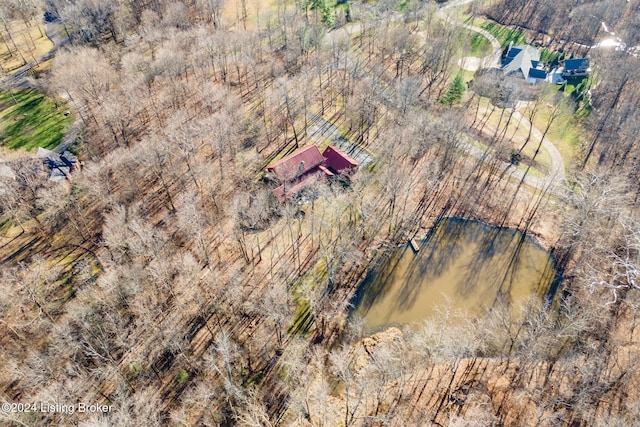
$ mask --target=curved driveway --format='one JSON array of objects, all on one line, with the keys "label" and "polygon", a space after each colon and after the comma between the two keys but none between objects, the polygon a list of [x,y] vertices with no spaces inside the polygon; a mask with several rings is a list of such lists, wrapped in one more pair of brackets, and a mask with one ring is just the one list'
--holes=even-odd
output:
[{"label": "curved driveway", "polygon": [[[543,136],[542,132],[536,128],[516,109],[514,116],[527,130],[531,129],[531,134],[533,138],[543,142],[541,147],[549,153],[551,160],[550,171],[546,177],[540,178],[530,175],[523,176],[524,172],[516,168],[512,168],[510,175],[520,179],[524,179],[524,182],[541,190],[547,188],[551,182],[564,182],[566,175],[564,164],[564,160],[552,141]],[[459,22],[450,17],[445,11],[449,9],[470,3],[475,0],[456,0],[448,3],[438,11],[439,16],[447,22],[480,34],[486,38],[492,45],[492,53],[484,58],[465,57],[461,59],[461,67],[466,70],[474,71],[479,68],[491,68],[499,66],[502,52],[501,45],[497,39],[484,29]],[[469,145],[466,151],[475,157],[479,157],[483,151]],[[552,193],[559,194],[556,190],[551,190]]]},{"label": "curved driveway", "polygon": [[[514,166],[504,161],[501,168],[503,174],[541,191],[545,191],[559,197],[565,195],[566,187],[564,186],[565,170],[562,157],[551,141],[544,137],[542,141],[542,147],[550,154],[551,162],[549,173],[545,176],[535,176],[528,171]],[[373,156],[365,149],[354,144],[342,137],[336,126],[318,115],[312,115],[311,124],[306,131],[314,142],[319,143],[325,138],[348,153],[364,166],[374,160]],[[440,8],[438,15],[448,23],[476,32],[489,40],[492,46],[492,53],[484,58],[466,58],[467,65],[475,61],[479,67],[487,68],[499,66],[502,51],[501,46],[497,39],[484,29],[459,22],[450,17],[445,11],[449,9],[470,3],[474,0],[455,0]],[[472,157],[483,160],[488,156],[493,156],[489,148],[481,149],[465,138],[463,138],[462,150]],[[356,23],[343,30],[349,38],[356,32],[377,24],[372,22],[366,25]],[[533,125],[516,110],[513,115],[527,130]],[[342,31],[331,31],[325,36],[327,42],[334,42],[343,35]],[[531,134],[537,140],[542,140],[542,132],[533,127]],[[377,76],[372,76],[373,80],[378,80]]]},{"label": "curved driveway", "polygon": [[468,71],[475,71],[480,68],[490,68],[499,67],[502,53],[502,48],[500,43],[494,36],[484,29],[459,22],[450,17],[445,11],[452,8],[472,2],[474,0],[459,0],[448,3],[438,11],[439,17],[450,24],[458,26],[480,34],[490,42],[492,47],[492,53],[484,58],[470,57],[464,57],[459,61],[459,65],[464,69]]},{"label": "curved driveway", "polygon": [[531,129],[531,134],[533,138],[539,141],[542,141],[542,147],[549,153],[551,160],[549,175],[555,177],[560,180],[564,180],[566,176],[563,157],[557,149],[553,142],[543,136],[542,132],[535,127],[516,109],[514,112],[514,118],[520,121],[520,122],[527,130]]}]

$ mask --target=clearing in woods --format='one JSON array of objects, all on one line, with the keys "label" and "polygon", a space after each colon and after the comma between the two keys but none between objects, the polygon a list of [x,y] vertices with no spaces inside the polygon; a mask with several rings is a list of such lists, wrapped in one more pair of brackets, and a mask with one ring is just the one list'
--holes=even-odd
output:
[{"label": "clearing in woods", "polygon": [[55,103],[40,92],[33,90],[22,91],[0,92],[0,145],[13,149],[23,148],[28,151],[36,147],[53,148],[59,144],[73,120],[72,115],[66,113],[66,107]]},{"label": "clearing in woods", "polygon": [[30,21],[14,20],[7,22],[7,29],[0,24],[0,33],[2,36],[0,46],[0,65],[4,73],[11,74],[27,63],[35,62],[53,48],[53,44],[46,34],[41,21],[36,19]]}]

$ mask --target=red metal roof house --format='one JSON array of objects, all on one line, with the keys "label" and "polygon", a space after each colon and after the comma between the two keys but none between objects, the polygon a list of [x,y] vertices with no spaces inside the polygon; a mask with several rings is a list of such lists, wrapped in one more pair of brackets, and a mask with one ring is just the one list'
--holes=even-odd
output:
[{"label": "red metal roof house", "polygon": [[335,172],[352,171],[360,165],[357,162],[340,149],[336,147],[332,146],[328,146],[323,153],[323,156],[325,160],[324,165]]},{"label": "red metal roof house", "polygon": [[279,181],[284,181],[291,180],[303,176],[324,163],[324,158],[316,146],[313,145],[305,148],[300,149],[276,162],[267,167],[266,171],[275,175]]},{"label": "red metal roof house", "polygon": [[359,164],[337,147],[328,146],[322,155],[316,145],[300,149],[278,161],[266,167],[266,172],[272,174],[282,184],[272,191],[279,201],[283,202],[296,194],[304,188],[319,179],[333,176],[337,173],[352,172]]}]

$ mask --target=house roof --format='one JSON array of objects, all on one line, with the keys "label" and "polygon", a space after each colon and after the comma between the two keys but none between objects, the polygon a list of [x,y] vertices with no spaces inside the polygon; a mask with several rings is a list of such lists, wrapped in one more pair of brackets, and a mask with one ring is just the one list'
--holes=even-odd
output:
[{"label": "house roof", "polygon": [[5,164],[4,164],[2,160],[0,160],[0,177],[9,178],[15,178],[15,174],[12,168]]},{"label": "house roof", "polygon": [[351,169],[360,165],[357,162],[340,149],[336,147],[332,146],[328,146],[323,152],[323,156],[325,159],[324,165],[337,172],[344,170]]},{"label": "house roof", "polygon": [[529,74],[528,77],[531,78],[539,79],[544,80],[547,78],[547,73],[545,70],[532,68],[529,70]]},{"label": "house roof", "polygon": [[272,164],[267,167],[265,171],[274,173],[279,180],[283,181],[290,180],[305,174],[323,163],[324,159],[317,146],[314,145],[297,150],[291,154]]},{"label": "house roof", "polygon": [[296,151],[280,160],[268,166],[265,171],[275,174],[282,184],[271,191],[279,201],[283,202],[296,194],[322,176],[331,177],[337,173],[346,170],[350,170],[360,165],[338,147],[328,146],[321,155],[317,146],[313,145]]},{"label": "house roof", "polygon": [[512,59],[516,56],[523,50],[523,46],[517,47],[515,47],[511,46],[507,53],[506,57]]},{"label": "house roof", "polygon": [[523,46],[511,47],[509,50],[501,69],[507,74],[520,71],[525,79],[529,76],[529,69],[534,68],[531,64],[535,61],[536,63],[540,61],[540,52],[532,46],[526,45],[521,45]]},{"label": "house roof", "polygon": [[53,169],[52,168],[49,178],[50,181],[57,182],[62,182],[66,180],[66,179],[70,179],[70,168],[66,167],[58,167]]},{"label": "house roof", "polygon": [[564,65],[565,71],[587,71],[590,67],[590,58],[578,58],[576,59],[570,59],[566,60]]},{"label": "house roof", "polygon": [[59,166],[63,166],[72,167],[76,162],[78,158],[74,154],[67,150],[60,154],[54,151],[39,147],[36,153],[37,158],[45,159],[53,167]]},{"label": "house roof", "polygon": [[38,147],[36,154],[36,158],[40,158],[44,159],[48,158],[52,156],[59,156],[58,154],[53,151],[46,149],[42,147]]},{"label": "house roof", "polygon": [[318,174],[323,172],[320,167],[316,167],[310,171],[298,181],[293,183],[289,183],[283,184],[279,186],[272,190],[273,193],[280,202],[283,202],[288,199],[295,195],[303,189],[314,182],[318,179]]},{"label": "house roof", "polygon": [[50,175],[49,179],[52,181],[61,181],[69,177],[72,170],[76,165],[77,157],[72,153],[68,151],[64,151],[61,155],[56,152],[39,147],[36,153],[36,158],[41,158],[50,170]]},{"label": "house roof", "polygon": [[318,166],[318,169],[323,172],[326,176],[330,177],[334,176],[334,173],[332,172],[324,166],[323,165],[319,165],[321,166]]}]

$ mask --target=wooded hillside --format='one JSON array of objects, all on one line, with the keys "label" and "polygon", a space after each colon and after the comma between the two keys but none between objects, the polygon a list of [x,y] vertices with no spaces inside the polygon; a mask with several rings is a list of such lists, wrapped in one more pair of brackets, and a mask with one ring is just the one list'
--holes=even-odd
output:
[{"label": "wooded hillside", "polygon": [[549,36],[554,40],[593,46],[599,41],[598,37],[608,33],[622,38],[629,47],[640,44],[640,27],[637,17],[640,12],[640,7],[637,3],[624,0],[603,0],[591,1],[579,0],[559,2],[551,2],[544,0],[534,1],[497,1],[487,6],[485,10],[489,17],[503,24],[518,26],[536,31]]},{"label": "wooded hillside", "polygon": [[[0,184],[0,398],[0,424],[12,425],[406,426],[451,425],[627,426],[640,423],[639,329],[640,299],[640,82],[638,58],[624,51],[592,51],[593,75],[583,93],[545,83],[536,85],[486,72],[464,71],[459,65],[474,47],[459,23],[481,14],[471,1],[443,10],[438,2],[392,2],[149,0],[34,0],[0,5],[0,18],[46,15],[49,38],[59,38],[49,71],[34,74],[29,63],[2,80],[7,95],[26,88],[42,93],[76,121],[61,144],[78,155],[79,164],[58,183],[32,151],[11,151],[1,141]],[[351,310],[357,289],[386,250],[426,236],[435,224],[448,217],[470,218],[517,230],[541,243],[555,257],[558,292],[554,302],[534,297],[518,308],[496,303],[476,319],[443,306],[433,318],[371,334]],[[498,2],[477,5],[503,25],[520,25],[526,15],[531,28],[576,43],[596,44],[600,23],[580,19],[581,14],[622,10],[618,16],[601,18],[632,33],[638,4],[612,0],[592,3]],[[276,184],[263,171],[276,160],[315,143],[320,149],[339,144],[361,165],[354,176],[314,180],[301,195],[280,203],[272,191]],[[78,412],[78,403],[106,406],[108,411]],[[65,408],[42,411],[41,402]],[[571,19],[565,29],[553,16]],[[9,44],[10,27],[0,29]]]}]

